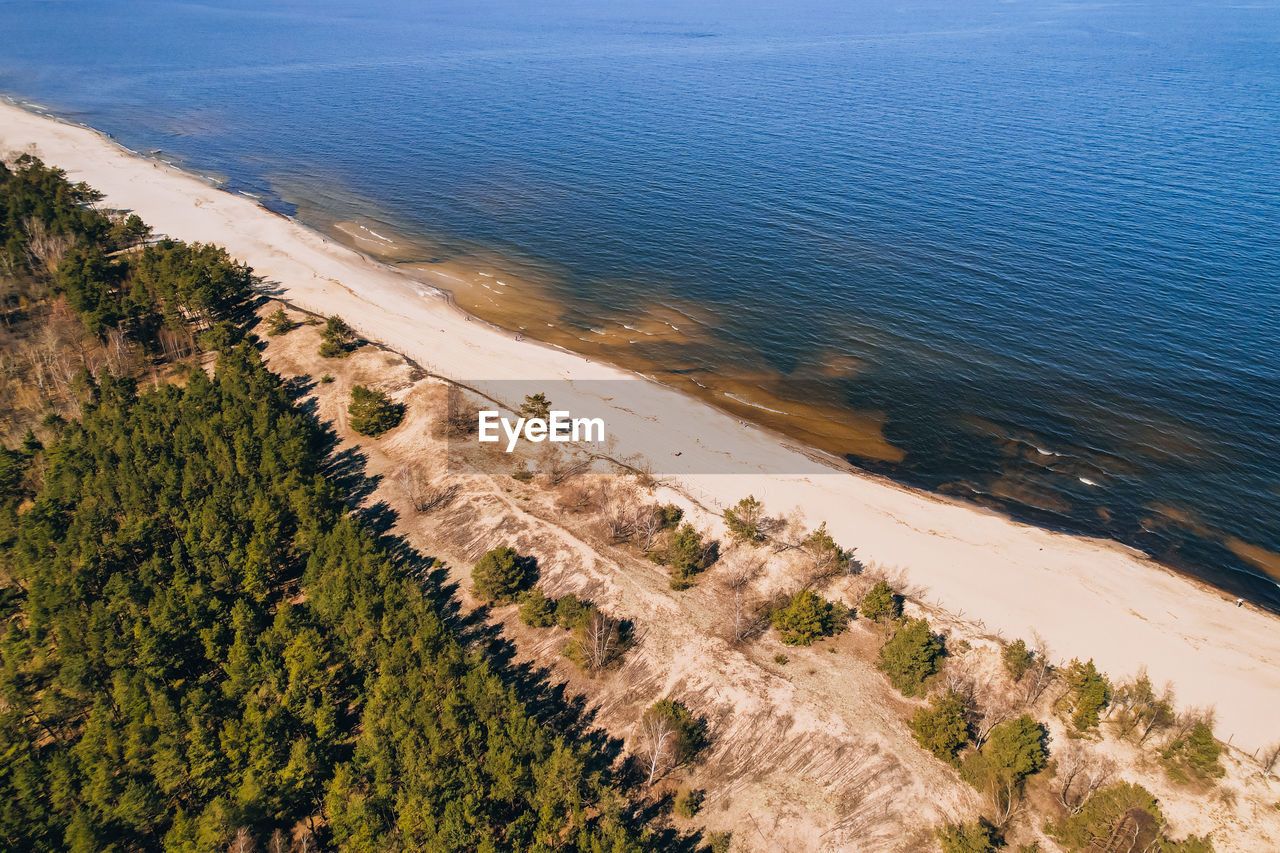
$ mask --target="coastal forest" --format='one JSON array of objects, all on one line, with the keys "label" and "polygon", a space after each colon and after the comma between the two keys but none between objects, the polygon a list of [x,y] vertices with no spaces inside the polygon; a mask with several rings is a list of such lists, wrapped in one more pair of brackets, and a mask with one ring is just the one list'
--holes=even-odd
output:
[{"label": "coastal forest", "polygon": [[605,853],[674,848],[668,835],[648,830],[593,743],[552,728],[532,689],[481,652],[440,587],[425,581],[432,561],[374,534],[352,510],[359,472],[333,454],[326,430],[298,402],[298,391],[266,368],[254,343],[252,274],[217,248],[155,239],[138,217],[99,211],[97,193],[27,155],[0,169],[0,376],[0,803],[0,849],[94,851],[524,850]]}]

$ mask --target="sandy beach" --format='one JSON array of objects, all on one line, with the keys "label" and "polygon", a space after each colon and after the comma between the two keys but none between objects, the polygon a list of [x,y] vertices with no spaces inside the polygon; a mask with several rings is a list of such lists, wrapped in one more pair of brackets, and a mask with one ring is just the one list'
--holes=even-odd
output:
[{"label": "sandy beach", "polygon": [[1173,681],[1180,705],[1215,706],[1219,738],[1248,753],[1280,738],[1274,710],[1280,703],[1280,619],[1185,577],[1120,544],[1048,531],[859,472],[838,469],[817,455],[689,396],[580,355],[526,340],[465,315],[448,299],[449,275],[421,268],[411,275],[347,248],[242,196],[228,194],[178,169],[130,153],[94,131],[48,118],[9,104],[0,104],[0,150],[31,153],[106,194],[105,206],[134,211],[158,232],[179,239],[220,244],[255,270],[269,290],[309,311],[341,315],[364,336],[401,352],[435,373],[501,394],[510,380],[554,383],[553,402],[572,411],[604,412],[615,456],[649,461],[654,470],[709,508],[728,506],[750,493],[762,499],[770,513],[799,513],[813,526],[821,522],[865,564],[902,578],[912,595],[1008,639],[1041,635],[1056,659],[1091,658],[1115,678],[1146,666],[1154,682]]}]

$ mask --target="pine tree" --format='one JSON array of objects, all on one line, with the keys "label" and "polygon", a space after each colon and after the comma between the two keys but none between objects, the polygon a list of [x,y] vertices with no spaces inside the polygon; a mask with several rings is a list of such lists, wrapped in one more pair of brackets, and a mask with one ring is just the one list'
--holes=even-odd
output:
[{"label": "pine tree", "polygon": [[476,595],[485,600],[500,604],[510,602],[532,579],[528,559],[522,557],[509,547],[499,547],[489,551],[477,562],[472,571],[473,588]]},{"label": "pine tree", "polygon": [[878,666],[888,677],[891,683],[906,696],[915,696],[923,692],[926,680],[939,670],[944,651],[940,638],[933,634],[928,622],[923,619],[908,619],[882,647],[879,656]]},{"label": "pine tree", "polygon": [[953,690],[932,697],[929,707],[919,709],[911,719],[910,724],[914,737],[920,745],[941,760],[952,764],[956,763],[958,753],[969,743],[970,731],[965,715],[967,707],[962,696]]}]

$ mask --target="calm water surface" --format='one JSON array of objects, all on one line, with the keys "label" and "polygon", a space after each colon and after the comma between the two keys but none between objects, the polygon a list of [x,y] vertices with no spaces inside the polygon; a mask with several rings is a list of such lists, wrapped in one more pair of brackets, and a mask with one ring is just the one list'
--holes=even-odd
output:
[{"label": "calm water surface", "polygon": [[505,257],[557,303],[554,328],[586,338],[637,327],[633,318],[660,317],[680,335],[634,334],[617,359],[718,387],[811,398],[860,423],[879,423],[887,453],[857,449],[856,461],[914,483],[994,504],[1041,523],[1114,536],[1277,609],[1280,535],[1280,7],[1277,3],[978,1],[756,3],[272,2],[93,2],[0,3],[0,89],[225,178],[229,187],[317,223],[354,219],[432,247],[429,255]]}]

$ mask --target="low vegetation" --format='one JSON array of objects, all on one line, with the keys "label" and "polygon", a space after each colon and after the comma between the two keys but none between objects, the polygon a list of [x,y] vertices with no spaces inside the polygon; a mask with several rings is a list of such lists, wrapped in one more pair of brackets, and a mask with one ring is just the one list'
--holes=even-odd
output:
[{"label": "low vegetation", "polygon": [[707,744],[705,723],[693,715],[684,704],[675,700],[665,699],[654,703],[643,714],[640,723],[640,753],[648,784],[651,785],[666,772],[692,761]]},{"label": "low vegetation", "polygon": [[327,358],[344,358],[348,356],[357,348],[359,341],[357,334],[341,317],[333,316],[327,319],[321,335],[320,356]]},{"label": "low vegetation", "polygon": [[844,631],[852,615],[849,609],[839,602],[831,602],[805,588],[792,596],[786,604],[775,609],[771,615],[771,622],[778,631],[783,643],[794,646],[808,646],[818,639],[835,635]]},{"label": "low vegetation", "polygon": [[921,695],[925,690],[927,681],[939,671],[944,653],[944,646],[941,638],[933,632],[928,622],[923,619],[908,619],[901,623],[891,638],[883,645],[879,654],[878,668],[886,674],[893,686],[907,696]]},{"label": "low vegetation", "polygon": [[351,401],[348,408],[349,424],[353,430],[360,434],[376,438],[399,425],[403,419],[405,410],[404,406],[391,400],[384,392],[359,385],[355,385],[352,389]]},{"label": "low vegetation", "polygon": [[879,580],[866,592],[859,610],[863,617],[875,621],[880,622],[899,619],[902,614],[902,599],[885,580]]},{"label": "low vegetation", "polygon": [[706,793],[698,789],[688,788],[682,788],[677,793],[673,803],[673,813],[685,819],[692,819],[700,810],[705,794]]},{"label": "low vegetation", "polygon": [[266,318],[265,324],[268,335],[274,337],[286,334],[294,329],[297,326],[284,310],[283,307],[278,307],[273,313]]},{"label": "low vegetation", "polygon": [[970,741],[971,734],[967,716],[967,709],[964,697],[955,690],[949,690],[931,698],[929,707],[919,709],[911,719],[910,726],[916,741],[940,760],[958,766],[958,754]]},{"label": "low vegetation", "polygon": [[478,598],[496,604],[504,604],[514,600],[519,593],[536,581],[536,563],[528,557],[523,557],[510,547],[497,547],[484,554],[472,569],[473,591]]},{"label": "low vegetation", "polygon": [[664,546],[650,554],[651,559],[669,568],[671,579],[671,588],[678,591],[687,589],[694,584],[696,575],[715,562],[718,557],[718,543],[713,542],[709,543],[705,542],[701,533],[688,523],[684,523],[670,533]]},{"label": "low vegetation", "polygon": [[938,837],[943,853],[990,853],[1001,848],[1004,842],[998,830],[984,819],[972,822],[963,824],[953,824],[942,827],[938,832]]},{"label": "low vegetation", "polygon": [[519,619],[531,627],[546,628],[556,626],[571,633],[572,639],[565,651],[565,655],[589,675],[594,675],[619,663],[633,642],[632,631],[627,622],[613,618],[590,602],[582,601],[572,593],[557,599],[548,598],[538,586],[520,596]]}]

